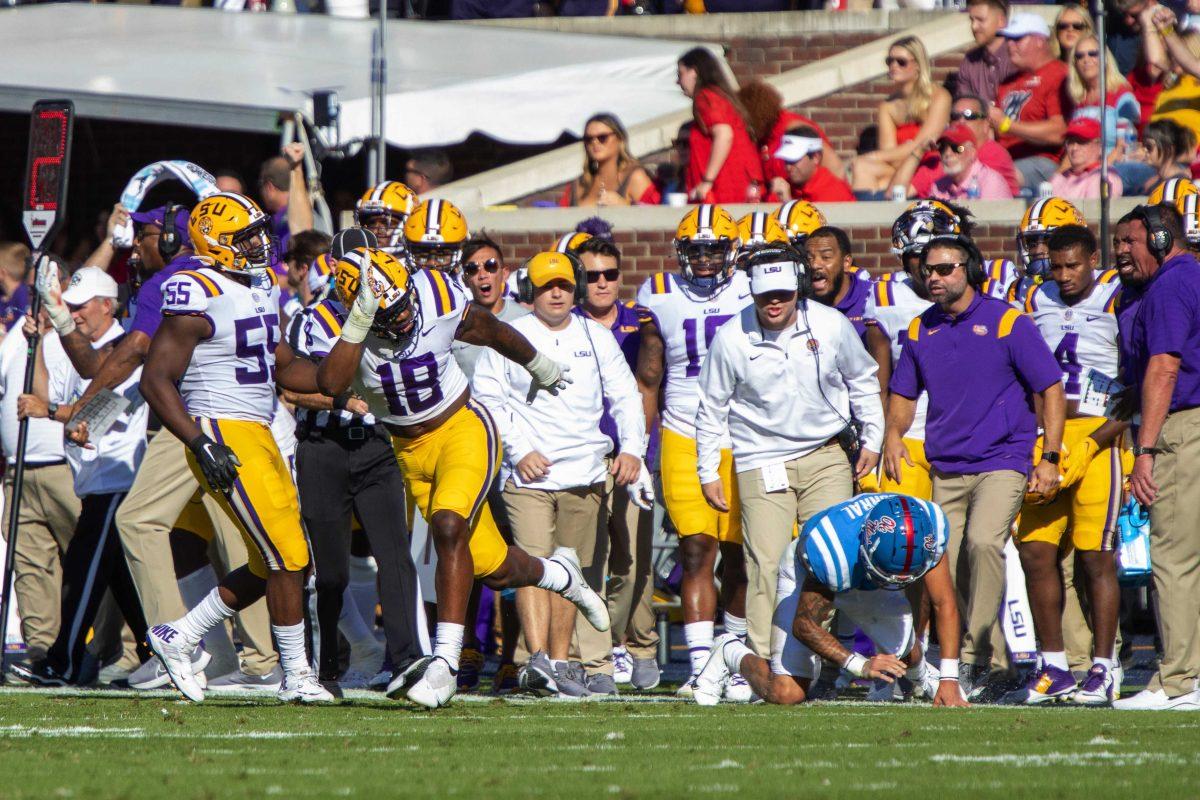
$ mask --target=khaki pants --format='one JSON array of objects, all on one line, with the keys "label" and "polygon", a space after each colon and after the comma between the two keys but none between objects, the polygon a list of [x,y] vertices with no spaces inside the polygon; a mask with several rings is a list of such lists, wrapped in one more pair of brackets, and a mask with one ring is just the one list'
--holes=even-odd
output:
[{"label": "khaki pants", "polygon": [[[26,643],[30,661],[43,660],[59,631],[62,577],[60,561],[72,537],[81,510],[81,502],[74,492],[73,477],[69,467],[65,463],[42,467],[26,465],[14,560],[14,590],[21,618],[22,635]],[[13,503],[11,486],[14,470],[10,468],[5,485],[5,510],[11,513]],[[3,528],[5,537],[8,529],[6,513]]]},{"label": "khaki pants", "polygon": [[949,538],[946,556],[949,560],[950,572],[958,598],[960,614],[966,625],[960,657],[962,662],[984,666],[988,665],[989,649],[997,667],[1007,664],[1007,653],[1002,645],[1004,637],[992,635],[1005,592],[1006,574],[1004,547],[1023,501],[1027,479],[1019,473],[1011,470],[998,470],[978,474],[954,475],[934,472],[933,499],[945,512],[949,525]]},{"label": "khaki pants", "polygon": [[[556,547],[572,547],[578,555],[585,578],[591,587],[604,597],[604,572],[607,555],[607,536],[599,537],[599,531],[607,529],[606,490],[604,483],[564,490],[550,491],[517,487],[510,479],[504,489],[504,499],[515,544],[532,556],[549,557]],[[577,615],[572,649],[577,649],[579,659],[589,673],[612,672],[610,633],[596,631],[581,615]]]},{"label": "khaki pants", "polygon": [[652,567],[653,511],[643,511],[631,501],[625,487],[613,487],[609,494],[609,531],[608,579],[606,583],[608,607],[612,623],[611,638],[613,646],[624,643],[631,656],[638,659],[656,658],[659,639],[652,608],[653,582],[651,575]]},{"label": "khaki pants", "polygon": [[1159,669],[1147,685],[1147,689],[1164,691],[1170,698],[1194,691],[1194,680],[1200,672],[1200,529],[1197,523],[1200,515],[1200,407],[1169,414],[1156,446],[1163,451],[1154,459],[1153,478],[1159,489],[1158,497],[1150,507],[1150,517],[1153,593],[1163,653]]},{"label": "khaki pants", "polygon": [[[200,487],[186,461],[186,446],[164,429],[150,440],[134,483],[115,516],[132,579],[138,591],[148,625],[177,619],[186,613],[177,585],[170,544],[169,533],[190,499]],[[237,630],[243,644],[242,667],[249,674],[264,674],[274,669],[277,659],[272,643],[265,600],[260,600],[235,616]],[[213,546],[227,572],[247,564],[248,555],[240,532],[212,498],[205,496],[204,502],[216,530]]]},{"label": "khaki pants", "polygon": [[849,499],[853,493],[852,475],[845,453],[835,442],[787,463],[788,490],[769,493],[765,491],[761,469],[753,469],[736,473],[741,502],[742,528],[747,578],[746,609],[749,643],[755,653],[764,658],[771,658],[771,629],[777,596],[779,565],[799,525],[830,506]]}]

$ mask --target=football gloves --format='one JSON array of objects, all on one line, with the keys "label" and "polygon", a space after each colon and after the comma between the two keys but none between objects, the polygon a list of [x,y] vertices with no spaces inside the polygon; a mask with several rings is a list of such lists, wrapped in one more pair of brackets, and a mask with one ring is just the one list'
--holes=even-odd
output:
[{"label": "football gloves", "polygon": [[656,498],[652,478],[643,461],[638,479],[626,487],[630,500],[633,504],[642,509],[648,511],[652,510]]},{"label": "football gloves", "polygon": [[56,332],[61,336],[65,336],[75,330],[76,325],[71,315],[70,309],[62,299],[60,278],[57,264],[54,260],[43,257],[40,265],[36,272],[36,288],[42,300],[45,309]]},{"label": "football gloves", "polygon": [[205,434],[201,434],[191,441],[188,445],[195,457],[202,473],[212,489],[227,495],[233,488],[241,463],[232,449],[222,444],[218,444]]},{"label": "football gloves", "polygon": [[379,307],[382,288],[374,273],[374,267],[368,263],[360,278],[357,293],[341,332],[341,338],[352,344],[362,343],[370,330]]},{"label": "football gloves", "polygon": [[524,366],[532,378],[530,389],[527,398],[527,403],[532,403],[539,391],[543,390],[547,391],[552,395],[556,395],[574,381],[566,375],[570,367],[559,363],[539,352]]}]

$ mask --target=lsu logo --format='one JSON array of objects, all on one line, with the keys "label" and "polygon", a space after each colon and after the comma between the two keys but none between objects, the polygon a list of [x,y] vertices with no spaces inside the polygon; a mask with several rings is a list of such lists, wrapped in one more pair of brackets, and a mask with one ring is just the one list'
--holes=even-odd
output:
[{"label": "lsu logo", "polygon": [[987,335],[988,331],[988,327],[985,325],[974,325],[972,330],[976,335],[983,336]]},{"label": "lsu logo", "polygon": [[883,532],[887,533],[894,532],[897,527],[896,520],[890,516],[884,516],[877,519],[870,520],[865,524],[864,529],[866,536],[872,537],[877,533]]}]

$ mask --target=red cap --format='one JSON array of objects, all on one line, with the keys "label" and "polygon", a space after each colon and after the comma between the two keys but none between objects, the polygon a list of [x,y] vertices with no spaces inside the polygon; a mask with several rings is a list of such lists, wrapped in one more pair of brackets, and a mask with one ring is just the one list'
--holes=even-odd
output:
[{"label": "red cap", "polygon": [[943,141],[949,142],[955,145],[961,145],[967,143],[977,144],[976,137],[967,125],[961,123],[952,125],[945,130],[938,139],[939,143]]},{"label": "red cap", "polygon": [[1091,141],[1100,139],[1101,130],[1099,121],[1093,118],[1079,118],[1071,122],[1068,126],[1065,136],[1069,139],[1073,138],[1085,141]]}]

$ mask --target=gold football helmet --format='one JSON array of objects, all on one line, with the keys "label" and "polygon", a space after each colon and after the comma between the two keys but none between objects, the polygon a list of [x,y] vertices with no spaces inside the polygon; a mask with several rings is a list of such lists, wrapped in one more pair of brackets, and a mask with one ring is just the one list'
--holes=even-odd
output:
[{"label": "gold football helmet", "polygon": [[801,200],[794,200],[785,203],[772,214],[784,229],[793,247],[802,250],[805,239],[815,230],[827,224],[826,219],[821,211],[810,202]]},{"label": "gold football helmet", "polygon": [[271,270],[276,256],[275,245],[269,229],[270,219],[252,199],[238,193],[224,192],[210,196],[196,205],[190,214],[188,230],[195,256],[210,266],[227,271],[260,274]]},{"label": "gold football helmet", "polygon": [[1189,245],[1194,249],[1200,246],[1200,194],[1188,194],[1178,198],[1175,205],[1182,218],[1185,237]]},{"label": "gold football helmet", "polygon": [[575,255],[579,247],[587,241],[594,237],[592,235],[584,232],[575,232],[561,236],[556,242],[552,249],[556,252],[561,253]]},{"label": "gold football helmet", "polygon": [[[738,225],[730,214],[718,205],[704,204],[689,211],[678,225],[674,242],[683,279],[696,288],[704,290],[712,289],[725,283],[732,277],[737,252],[740,246]],[[707,274],[697,275],[697,269],[704,270]]]},{"label": "gold football helmet", "polygon": [[410,270],[425,269],[435,269],[446,272],[455,272],[460,268],[463,245],[470,236],[466,219],[460,210],[449,201],[430,199],[420,203],[404,223],[405,259]]},{"label": "gold football helmet", "polygon": [[1035,257],[1031,254],[1034,249],[1039,250],[1054,229],[1066,225],[1075,225],[1086,226],[1086,220],[1078,209],[1065,199],[1058,197],[1051,197],[1038,200],[1029,207],[1022,218],[1016,239],[1019,261],[1029,276],[1043,276],[1049,273],[1049,258],[1048,251]]},{"label": "gold football helmet", "polygon": [[1200,194],[1200,190],[1194,182],[1187,178],[1172,178],[1161,182],[1152,190],[1147,201],[1148,205],[1170,204],[1174,205],[1184,196]]},{"label": "gold football helmet", "polygon": [[738,221],[738,228],[741,247],[743,251],[767,245],[789,245],[789,238],[785,230],[776,218],[767,212],[757,211],[745,216]]},{"label": "gold football helmet", "polygon": [[395,255],[402,252],[404,243],[403,227],[406,220],[417,204],[417,196],[408,186],[398,181],[385,181],[371,188],[357,201],[354,212],[355,224],[372,232],[376,237],[380,248]]},{"label": "gold football helmet", "polygon": [[371,289],[381,300],[371,328],[372,334],[395,341],[411,339],[421,324],[421,312],[418,293],[409,271],[398,259],[381,249],[358,248],[345,254],[335,267],[335,291],[340,302],[347,308],[351,307],[358,293],[364,271],[372,282]]}]

